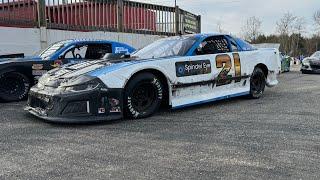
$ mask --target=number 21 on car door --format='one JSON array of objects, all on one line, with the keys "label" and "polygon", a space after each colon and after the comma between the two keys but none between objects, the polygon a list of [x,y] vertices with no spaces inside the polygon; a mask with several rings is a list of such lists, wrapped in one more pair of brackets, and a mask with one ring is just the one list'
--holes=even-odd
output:
[{"label": "number 21 on car door", "polygon": [[227,54],[220,54],[215,57],[216,67],[219,73],[216,78],[216,85],[217,87],[220,86],[231,84],[232,82],[237,83],[241,81],[241,64],[240,57],[238,53],[231,53]]}]

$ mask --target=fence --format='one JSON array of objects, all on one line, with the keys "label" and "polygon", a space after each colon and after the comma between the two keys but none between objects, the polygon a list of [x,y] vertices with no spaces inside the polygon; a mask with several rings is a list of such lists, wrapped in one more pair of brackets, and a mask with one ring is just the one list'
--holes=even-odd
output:
[{"label": "fence", "polygon": [[82,31],[102,31],[121,32],[145,34],[164,35],[172,36],[171,35],[191,33],[199,33],[201,30],[201,17],[176,7],[171,7],[137,2],[124,0],[0,0],[0,26],[39,27],[39,26],[54,29]]}]

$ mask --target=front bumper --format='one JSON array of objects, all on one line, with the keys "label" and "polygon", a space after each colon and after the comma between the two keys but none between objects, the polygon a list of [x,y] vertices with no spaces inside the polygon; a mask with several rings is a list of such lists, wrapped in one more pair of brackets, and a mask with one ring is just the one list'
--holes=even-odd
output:
[{"label": "front bumper", "polygon": [[320,67],[317,66],[317,67],[308,66],[302,65],[301,70],[303,73],[318,74],[320,74]]},{"label": "front bumper", "polygon": [[98,89],[90,91],[55,95],[46,95],[50,93],[41,90],[31,89],[29,95],[28,102],[25,110],[39,118],[48,121],[52,122],[71,123],[80,123],[95,122],[111,120],[122,119],[123,117],[123,107],[122,96],[123,92],[122,89],[110,89],[104,90]]}]

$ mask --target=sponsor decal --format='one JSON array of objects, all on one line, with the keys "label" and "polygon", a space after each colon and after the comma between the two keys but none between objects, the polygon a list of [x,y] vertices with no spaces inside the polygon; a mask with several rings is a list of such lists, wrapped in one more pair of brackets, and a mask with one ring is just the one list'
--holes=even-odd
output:
[{"label": "sponsor decal", "polygon": [[32,70],[32,75],[35,76],[41,76],[46,73],[47,73],[47,70]]},{"label": "sponsor decal", "polygon": [[109,99],[110,111],[110,113],[117,113],[121,112],[121,109],[119,105],[120,104],[120,100],[114,98],[110,98],[112,99]]},{"label": "sponsor decal", "polygon": [[82,60],[71,60],[69,64],[81,63],[85,61]]},{"label": "sponsor decal", "polygon": [[62,60],[58,60],[54,61],[54,62],[51,66],[55,68],[57,68],[63,65],[63,64]]},{"label": "sponsor decal", "polygon": [[98,114],[105,114],[105,108],[98,108]]},{"label": "sponsor decal", "polygon": [[128,49],[123,47],[115,47],[115,53],[117,54],[121,53],[125,53],[125,54],[129,53]]},{"label": "sponsor decal", "polygon": [[109,100],[109,105],[113,107],[118,106],[120,104],[120,100],[112,98],[110,99]]},{"label": "sponsor decal", "polygon": [[110,109],[110,113],[120,113],[121,111],[121,110],[120,106],[116,106],[118,107],[113,107]]},{"label": "sponsor decal", "polygon": [[197,61],[191,61],[177,62],[175,63],[176,69],[176,76],[178,77],[191,76],[196,75],[207,74],[211,73],[211,65],[210,60],[199,60]]},{"label": "sponsor decal", "polygon": [[43,68],[43,64],[33,64],[32,67],[33,70],[42,70]]}]

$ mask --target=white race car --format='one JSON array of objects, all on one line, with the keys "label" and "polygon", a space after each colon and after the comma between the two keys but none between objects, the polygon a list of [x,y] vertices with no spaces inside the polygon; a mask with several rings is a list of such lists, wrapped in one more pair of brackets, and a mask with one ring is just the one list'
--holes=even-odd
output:
[{"label": "white race car", "polygon": [[196,35],[178,36],[161,39],[136,52],[129,57],[125,57],[121,59],[111,59],[103,61],[92,61],[68,66],[50,71],[39,79],[39,83],[31,89],[26,110],[36,116],[49,121],[62,122],[78,122],[99,121],[115,119],[120,119],[124,117],[133,118],[145,118],[156,112],[162,103],[175,109],[232,97],[248,95],[255,99],[261,97],[266,86],[275,86],[278,82],[276,77],[280,69],[279,51],[275,49],[257,49],[240,39],[224,34],[198,34]]}]

